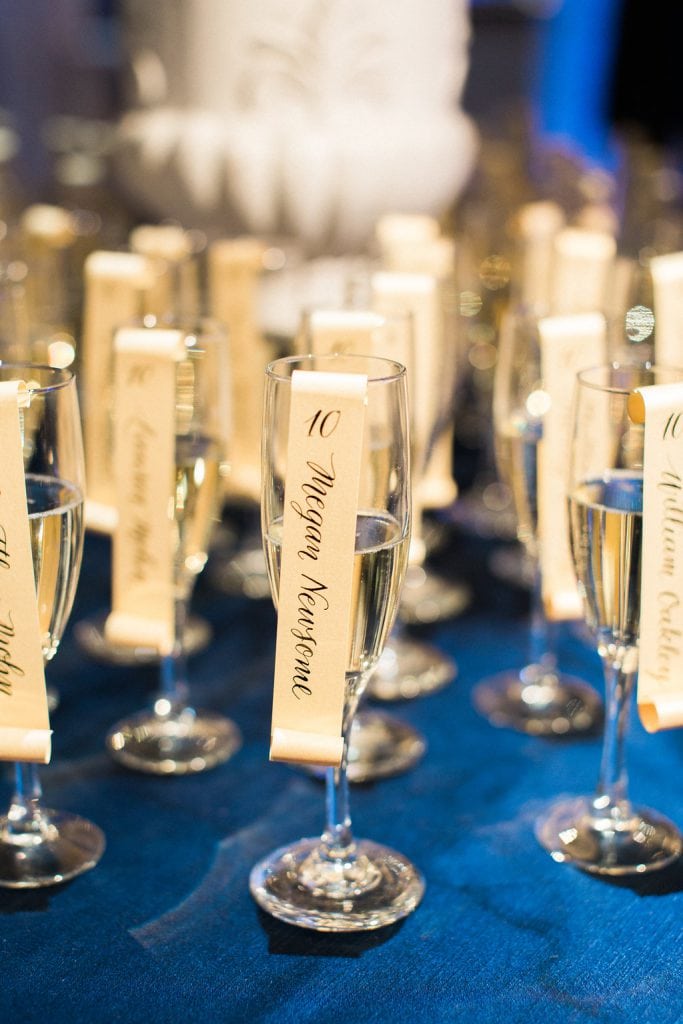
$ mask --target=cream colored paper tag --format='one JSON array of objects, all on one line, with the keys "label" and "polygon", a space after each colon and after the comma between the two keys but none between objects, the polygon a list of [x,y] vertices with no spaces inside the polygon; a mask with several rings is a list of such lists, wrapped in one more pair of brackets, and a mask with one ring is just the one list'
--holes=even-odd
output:
[{"label": "cream colored paper tag", "polygon": [[552,201],[538,201],[525,204],[519,210],[516,221],[520,253],[520,302],[531,309],[546,312],[550,307],[554,241],[560,230],[564,227],[565,215],[560,205]]},{"label": "cream colored paper tag", "polygon": [[575,227],[566,227],[555,236],[553,249],[554,253],[550,300],[550,311],[552,315],[585,313],[604,310],[607,304],[608,289],[616,253],[616,242],[613,236],[604,232]]},{"label": "cream colored paper tag", "polygon": [[0,384],[0,545],[0,760],[50,762],[51,738],[44,673],[44,665],[29,525],[19,408],[28,405],[28,394],[23,383],[17,381]]},{"label": "cream colored paper tag", "polygon": [[386,271],[380,271],[372,275],[371,285],[373,306],[386,314],[409,312],[413,319],[413,345],[411,357],[406,361],[415,472],[412,479],[412,504],[413,512],[409,560],[411,564],[421,565],[425,556],[425,546],[422,527],[422,508],[419,484],[425,471],[432,430],[435,420],[435,403],[439,402],[438,385],[441,378],[438,370],[439,358],[442,353],[443,329],[440,286],[437,277],[428,274]]},{"label": "cream colored paper tag", "polygon": [[356,522],[367,387],[365,375],[296,371],[292,376],[287,469],[282,530],[278,614],[270,759],[275,760],[339,766],[343,752],[342,727],[346,673],[349,658]]},{"label": "cream colored paper tag", "polygon": [[[383,259],[387,270],[394,271],[430,274],[437,278],[440,295],[445,310],[449,302],[454,312],[457,303],[455,270],[456,266],[456,246],[454,238],[425,232],[423,236],[412,237],[410,231],[393,235],[387,231],[383,252]],[[438,438],[430,454],[425,471],[417,482],[416,503],[421,508],[443,508],[451,504],[457,496],[457,486],[453,477],[453,425],[450,425]],[[415,221],[411,215],[406,220],[407,229],[414,224],[416,230],[425,219],[425,229],[430,224],[439,226],[432,218],[415,215]],[[453,350],[456,344],[454,327],[452,342]],[[448,355],[453,359],[457,358],[455,350]],[[444,374],[449,373],[449,368],[444,367]]]},{"label": "cream colored paper tag", "polygon": [[571,419],[574,382],[579,371],[604,362],[606,350],[606,324],[602,315],[596,313],[572,316],[543,318],[539,322],[541,371],[546,409],[543,415],[543,434],[538,444],[537,465],[538,530],[544,605],[549,618],[558,620],[580,618],[582,608],[570,551],[567,500],[568,471],[572,431]]},{"label": "cream colored paper tag", "polygon": [[185,352],[183,332],[174,330],[130,328],[117,331],[115,338],[116,362],[115,367],[114,460],[118,502],[118,518],[112,547],[112,610],[106,621],[106,636],[113,643],[156,648],[162,655],[170,652],[174,642],[174,569],[173,488],[175,465],[176,369]]},{"label": "cream colored paper tag", "polygon": [[259,329],[257,295],[267,244],[255,238],[244,237],[235,239],[223,239],[213,242],[208,251],[208,283],[211,314],[227,326],[230,346],[234,429],[231,441],[231,473],[226,482],[228,493],[256,501],[260,499],[260,464],[261,418],[265,369],[272,355]]},{"label": "cream colored paper tag", "polygon": [[[639,660],[638,691],[637,696],[640,719],[649,732],[683,725],[683,383],[638,388],[642,402],[633,419],[645,422],[644,455]],[[630,400],[629,413],[634,409]]]},{"label": "cream colored paper tag", "polygon": [[336,353],[359,355],[371,355],[395,360],[405,365],[411,359],[411,318],[399,317],[394,320],[368,310],[356,310],[350,309],[330,310],[320,309],[311,312],[308,319],[308,348],[313,355],[326,355]]},{"label": "cream colored paper tag", "polygon": [[129,242],[132,252],[141,254],[154,262],[154,283],[148,292],[147,310],[159,318],[174,317],[178,320],[189,322],[198,318],[200,309],[200,286],[197,263],[193,256],[193,244],[191,234],[179,225],[167,224],[142,224],[131,230]]},{"label": "cream colored paper tag", "polygon": [[438,281],[433,275],[418,273],[387,272],[381,271],[373,274],[371,283],[373,304],[378,311],[387,314],[409,312],[413,319],[414,343],[412,356],[407,362],[409,392],[413,410],[410,418],[414,426],[415,443],[420,448],[419,461],[424,458],[434,417],[433,412],[436,399],[436,370],[442,325],[440,317]]},{"label": "cream colored paper tag", "polygon": [[654,257],[649,261],[652,276],[655,319],[655,356],[657,364],[671,366],[683,365],[683,251]]},{"label": "cream colored paper tag", "polygon": [[96,251],[87,257],[84,267],[84,290],[82,372],[85,453],[88,491],[85,507],[85,516],[87,528],[111,534],[116,522],[116,498],[114,488],[111,415],[111,388],[114,331],[141,314],[141,297],[152,288],[154,281],[153,268],[144,256],[125,252]]}]

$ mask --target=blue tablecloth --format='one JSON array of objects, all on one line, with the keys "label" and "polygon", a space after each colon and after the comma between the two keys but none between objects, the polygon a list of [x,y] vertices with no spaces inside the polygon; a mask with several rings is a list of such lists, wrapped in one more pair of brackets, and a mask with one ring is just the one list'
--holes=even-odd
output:
[{"label": "blue tablecloth", "polygon": [[[116,718],[146,705],[155,687],[155,668],[131,669],[99,665],[83,656],[72,639],[73,623],[108,603],[108,545],[89,535],[77,602],[69,631],[48,675],[62,697],[54,718],[54,757],[42,774],[47,804],[87,815],[106,831],[108,848],[96,869],[59,888],[28,892],[0,890],[0,1022],[22,1022],[247,1022],[294,1024],[475,1021],[479,1024],[634,1021],[667,1024],[683,1020],[683,870],[678,867],[631,882],[601,880],[554,862],[533,839],[533,819],[558,793],[591,791],[598,768],[599,739],[554,743],[494,728],[476,714],[471,703],[471,687],[487,673],[522,664],[526,653],[528,600],[524,591],[494,580],[487,570],[491,544],[460,533],[437,559],[443,571],[469,579],[474,599],[469,610],[454,621],[424,630],[423,635],[458,659],[459,677],[440,694],[390,707],[424,732],[430,747],[420,766],[404,776],[352,790],[355,832],[399,849],[418,863],[428,882],[419,910],[399,925],[363,935],[324,936],[280,924],[258,911],[247,890],[248,871],[255,860],[279,844],[322,828],[322,785],[267,758],[275,618],[270,602],[222,596],[201,579],[192,605],[215,627],[214,645],[190,661],[196,702],[228,713],[241,728],[245,745],[229,763],[196,777],[154,778],[128,772],[111,761],[104,748],[104,735]],[[679,730],[648,737],[635,720],[628,743],[633,795],[683,824],[683,735]],[[570,627],[560,632],[562,666],[601,686],[599,659]],[[9,772],[0,796],[10,798]]]}]

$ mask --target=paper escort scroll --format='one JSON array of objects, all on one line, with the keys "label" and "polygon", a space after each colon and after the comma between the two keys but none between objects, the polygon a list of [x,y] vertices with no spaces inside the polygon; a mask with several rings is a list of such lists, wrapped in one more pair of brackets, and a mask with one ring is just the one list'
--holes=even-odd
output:
[{"label": "paper escort scroll", "polygon": [[[269,543],[279,550],[280,572],[270,760],[340,766],[343,750],[342,725],[347,664],[349,659],[356,522],[368,377],[359,374],[295,371],[292,376],[283,524],[269,524]],[[280,528],[280,537],[271,533]]]},{"label": "paper escort scroll", "polygon": [[176,370],[185,353],[184,332],[157,328],[129,328],[118,331],[115,337],[116,364],[114,426],[114,461],[118,516],[112,545],[112,610],[105,624],[106,639],[117,644],[151,647],[163,655],[171,652],[174,641],[174,541],[172,507],[175,464]]},{"label": "paper escort scroll", "polygon": [[683,725],[683,382],[639,388],[629,399],[629,414],[636,423],[644,423],[643,495],[638,700],[639,715],[645,728],[651,732]]},{"label": "paper escort scroll", "polygon": [[548,618],[556,620],[580,618],[582,608],[570,551],[567,500],[567,478],[571,439],[571,418],[573,387],[577,372],[604,361],[606,346],[606,324],[603,316],[597,312],[571,316],[542,318],[539,322],[541,354],[541,373],[547,408],[543,416],[543,434],[538,446],[538,526],[543,598]]},{"label": "paper escort scroll", "polygon": [[51,739],[37,598],[31,546],[20,421],[21,408],[29,405],[29,394],[23,381],[0,383],[0,536],[0,760],[48,763],[51,755]]}]

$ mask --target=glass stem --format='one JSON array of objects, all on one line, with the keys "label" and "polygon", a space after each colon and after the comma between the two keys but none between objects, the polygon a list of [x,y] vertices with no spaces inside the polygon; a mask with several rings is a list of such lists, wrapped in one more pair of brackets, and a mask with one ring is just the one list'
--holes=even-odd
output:
[{"label": "glass stem", "polygon": [[343,738],[343,753],[340,768],[328,768],[326,772],[326,822],[321,841],[323,855],[331,860],[348,861],[355,853],[355,844],[352,832],[349,804],[349,790],[347,774],[348,755],[351,727],[359,701],[361,675],[347,680],[347,696],[345,704],[342,732]]},{"label": "glass stem", "polygon": [[539,562],[536,560],[531,598],[530,631],[530,665],[539,665],[548,670],[554,669],[556,665],[556,657],[554,653],[552,639],[552,632],[545,613],[542,595],[542,580]]},{"label": "glass stem", "polygon": [[170,653],[161,658],[160,675],[160,690],[157,696],[157,703],[163,701],[164,716],[184,710],[186,706],[188,695],[188,687],[187,660],[185,649],[184,638],[187,620],[188,598],[186,594],[176,597],[174,612],[174,640],[173,647]]},{"label": "glass stem", "polygon": [[603,659],[606,686],[605,699],[605,720],[604,735],[600,769],[594,804],[601,813],[607,810],[628,813],[627,776],[625,757],[625,738],[628,727],[630,710],[630,700],[635,678],[635,671],[625,671],[623,667],[624,657],[604,654]]},{"label": "glass stem", "polygon": [[16,762],[15,767],[15,788],[7,818],[6,831],[8,835],[18,840],[25,836],[43,833],[47,824],[45,813],[41,807],[42,790],[39,779],[37,765],[33,763]]}]

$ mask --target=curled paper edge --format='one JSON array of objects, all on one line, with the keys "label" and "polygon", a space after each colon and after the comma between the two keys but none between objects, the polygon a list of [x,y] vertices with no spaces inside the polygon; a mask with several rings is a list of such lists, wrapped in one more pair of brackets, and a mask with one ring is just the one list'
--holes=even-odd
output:
[{"label": "curled paper edge", "polygon": [[123,612],[112,611],[105,621],[105,637],[112,643],[130,647],[144,647],[153,649],[163,656],[171,653],[174,643],[172,632],[165,621],[142,617]]},{"label": "curled paper edge", "polygon": [[343,752],[343,738],[338,736],[294,730],[276,727],[271,734],[270,760],[336,767],[340,765]]},{"label": "curled paper edge", "polygon": [[652,733],[665,729],[683,726],[683,703],[680,698],[671,698],[669,699],[659,699],[638,704],[639,716],[643,725],[647,732]]},{"label": "curled paper edge", "polygon": [[637,389],[628,396],[627,403],[627,410],[629,417],[634,424],[641,425],[645,423],[646,414],[644,398]]},{"label": "curled paper edge", "polygon": [[547,618],[551,621],[563,621],[579,619],[582,615],[582,603],[578,592],[574,591],[558,591],[547,596],[544,602],[545,610]]},{"label": "curled paper edge", "polygon": [[110,535],[114,532],[118,519],[118,511],[115,507],[96,500],[86,498],[85,505],[85,519],[86,527],[94,532]]},{"label": "curled paper edge", "polygon": [[18,727],[0,727],[0,748],[2,760],[48,764],[51,757],[51,741],[52,729],[30,729]]}]

